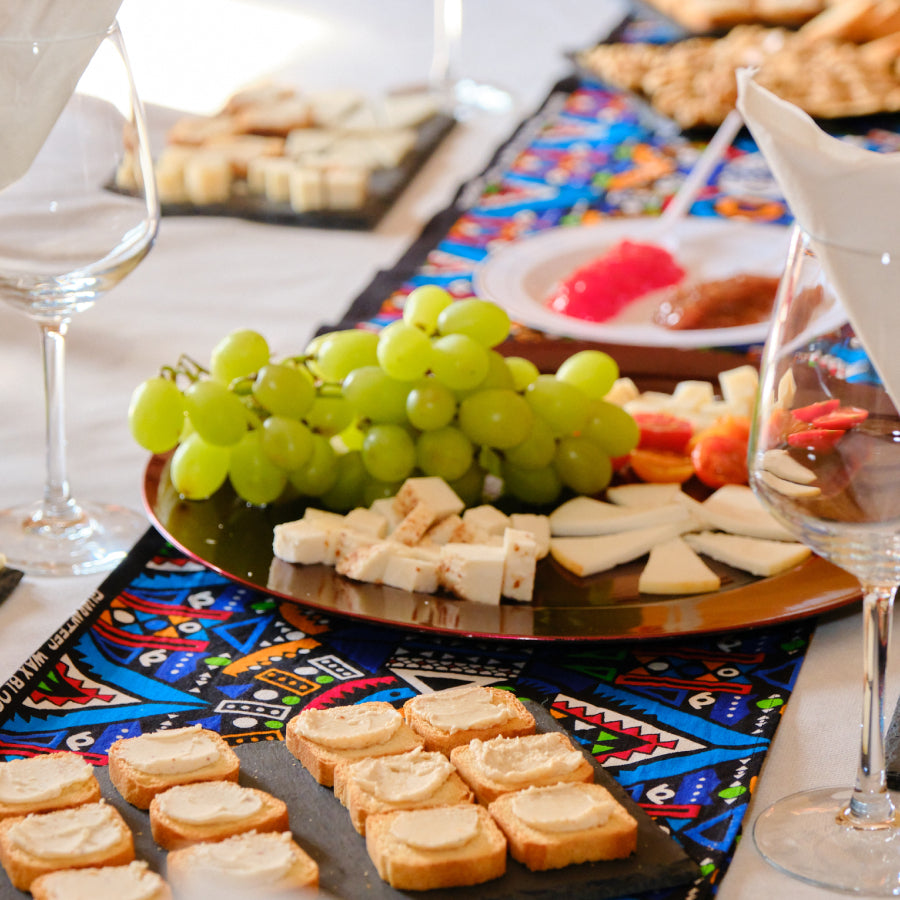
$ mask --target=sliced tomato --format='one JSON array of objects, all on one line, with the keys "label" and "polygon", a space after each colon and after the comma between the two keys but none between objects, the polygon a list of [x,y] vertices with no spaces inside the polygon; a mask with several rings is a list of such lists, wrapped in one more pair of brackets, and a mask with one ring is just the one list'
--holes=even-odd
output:
[{"label": "sliced tomato", "polygon": [[790,434],[808,429],[808,425],[793,416],[791,411],[780,408],[776,408],[763,428],[762,433],[762,443],[766,446],[772,446],[782,443]]},{"label": "sliced tomato", "polygon": [[632,415],[640,430],[638,449],[683,453],[694,432],[693,425],[687,420],[666,412],[639,412]]},{"label": "sliced tomato", "polygon": [[846,432],[842,429],[811,428],[806,430],[787,435],[787,443],[793,447],[805,449],[819,453],[829,452],[833,449],[837,442]]},{"label": "sliced tomato", "polygon": [[792,415],[796,418],[807,423],[812,423],[816,418],[833,412],[840,407],[840,401],[834,397],[830,399],[816,402],[809,405],[791,410]]},{"label": "sliced tomato", "polygon": [[742,441],[746,444],[749,440],[751,423],[748,417],[730,415],[719,418],[714,424],[695,433],[688,444],[687,450],[691,452],[698,442],[711,435],[724,435]]},{"label": "sliced tomato", "polygon": [[864,421],[868,416],[868,411],[864,409],[850,406],[840,406],[832,412],[819,416],[812,421],[812,426],[816,428],[848,430]]},{"label": "sliced tomato", "polygon": [[639,448],[631,452],[630,459],[630,466],[635,475],[645,482],[658,483],[682,483],[688,480],[694,473],[693,464],[689,455],[661,450],[644,449]]},{"label": "sliced tomato", "polygon": [[746,484],[748,480],[748,468],[747,464],[748,442],[747,437],[722,433],[708,433],[695,443],[691,453],[691,460],[697,477],[708,487],[716,489],[728,484]]}]

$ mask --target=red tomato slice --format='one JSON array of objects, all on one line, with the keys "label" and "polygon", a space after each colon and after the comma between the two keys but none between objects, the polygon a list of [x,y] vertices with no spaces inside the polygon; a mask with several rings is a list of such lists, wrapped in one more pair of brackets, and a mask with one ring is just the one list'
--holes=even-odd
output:
[{"label": "red tomato slice", "polygon": [[794,433],[787,436],[787,443],[791,446],[821,453],[831,451],[837,442],[846,432],[842,429],[834,429],[812,428],[807,430]]},{"label": "red tomato slice", "polygon": [[664,451],[637,448],[630,454],[630,465],[633,472],[643,481],[653,483],[684,483],[695,473],[691,457],[683,454]]},{"label": "red tomato slice", "polygon": [[691,453],[691,460],[698,478],[708,487],[716,489],[728,484],[746,484],[748,480],[748,469],[747,465],[748,439],[723,433],[709,433],[696,442]]},{"label": "red tomato slice", "polygon": [[817,428],[847,430],[863,422],[868,416],[868,410],[850,406],[840,406],[834,411],[818,417],[813,420],[811,424]]},{"label": "red tomato slice", "polygon": [[796,418],[804,422],[811,423],[817,418],[837,410],[840,406],[840,401],[834,397],[830,399],[816,402],[807,406],[801,407],[791,410],[791,414]]},{"label": "red tomato slice", "polygon": [[640,429],[639,449],[662,451],[682,454],[685,450],[694,430],[692,425],[689,421],[669,413],[661,412],[656,413],[646,412],[642,413],[638,412],[632,416]]}]

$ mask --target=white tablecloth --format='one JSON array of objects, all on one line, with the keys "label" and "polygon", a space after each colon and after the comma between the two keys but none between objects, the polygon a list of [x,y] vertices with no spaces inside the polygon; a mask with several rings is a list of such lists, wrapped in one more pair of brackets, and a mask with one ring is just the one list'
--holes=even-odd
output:
[{"label": "white tablecloth", "polygon": [[[322,321],[335,321],[379,269],[391,267],[432,215],[447,205],[459,184],[481,170],[518,121],[536,108],[556,80],[571,70],[564,52],[589,44],[620,8],[614,0],[470,0],[464,5],[463,74],[511,89],[518,104],[508,115],[474,117],[451,134],[385,219],[371,232],[312,230],[210,218],[164,218],[156,246],[139,268],[106,298],[72,324],[69,343],[69,474],[76,496],[141,507],[141,480],[147,455],[132,442],[125,422],[132,388],[183,352],[205,360],[213,344],[232,328],[252,327],[267,335],[276,354],[300,351]],[[159,104],[199,110],[249,80],[267,74],[313,88],[356,86],[372,92],[425,81],[431,53],[431,6],[423,0],[230,0],[146,3],[126,0],[120,17],[139,86],[152,107]],[[857,607],[829,617],[819,626],[761,776],[747,821],[777,797],[806,787],[850,783],[855,773],[861,684],[860,615]],[[37,326],[7,307],[0,307],[0,507],[39,497],[43,478],[41,375]],[[67,579],[26,578],[0,609],[0,679],[4,679],[90,595],[102,576]],[[747,838],[741,844],[718,894],[720,900],[827,897],[831,893],[798,883],[768,868]]]}]

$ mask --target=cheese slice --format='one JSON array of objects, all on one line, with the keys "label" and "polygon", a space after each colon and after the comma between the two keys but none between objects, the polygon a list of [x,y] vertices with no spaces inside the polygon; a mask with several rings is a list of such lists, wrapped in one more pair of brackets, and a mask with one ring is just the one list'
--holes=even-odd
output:
[{"label": "cheese slice", "polygon": [[606,494],[609,501],[619,506],[648,508],[672,504],[678,501],[683,492],[680,483],[659,483],[641,482],[612,486],[608,488]]},{"label": "cheese slice", "polygon": [[812,484],[804,484],[783,478],[769,471],[763,471],[758,475],[761,483],[773,490],[786,496],[799,499],[816,497],[821,494],[821,488]]},{"label": "cheese slice", "polygon": [[762,462],[763,469],[782,479],[800,484],[810,484],[816,480],[816,474],[791,456],[788,451],[782,448],[776,448],[765,451],[763,455]]},{"label": "cheese slice", "polygon": [[710,527],[737,535],[773,540],[794,541],[794,536],[769,513],[747,485],[726,485],[715,492],[700,505],[701,514]]},{"label": "cheese slice", "polygon": [[686,535],[684,539],[695,551],[757,576],[765,577],[781,573],[801,563],[811,555],[811,549],[801,543],[771,540],[712,532],[702,532],[697,534]]},{"label": "cheese slice", "polygon": [[678,536],[683,530],[678,524],[665,524],[616,534],[581,537],[563,537],[551,539],[550,555],[562,566],[580,577],[584,577],[607,570],[645,555],[657,544]]},{"label": "cheese slice", "polygon": [[639,591],[643,593],[672,595],[700,593],[718,590],[722,582],[717,574],[710,569],[683,538],[677,537],[656,545],[651,549],[648,561],[639,578]]},{"label": "cheese slice", "polygon": [[580,495],[561,505],[549,515],[551,534],[558,537],[575,536],[606,535],[658,525],[683,522],[687,525],[692,516],[684,504],[672,503],[660,507],[631,509]]}]

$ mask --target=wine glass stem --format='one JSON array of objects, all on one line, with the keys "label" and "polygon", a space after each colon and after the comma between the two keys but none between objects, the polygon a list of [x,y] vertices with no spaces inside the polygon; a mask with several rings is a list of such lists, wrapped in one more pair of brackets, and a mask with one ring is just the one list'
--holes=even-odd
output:
[{"label": "wine glass stem", "polygon": [[893,604],[896,587],[864,584],[863,593],[864,693],[862,715],[860,760],[856,785],[850,803],[842,818],[853,827],[868,829],[886,827],[893,823],[894,807],[886,787],[886,768],[883,729],[885,676],[889,645]]},{"label": "wine glass stem", "polygon": [[462,29],[462,0],[433,0],[433,11],[434,45],[430,77],[432,88],[443,93],[451,90],[457,78],[458,60]]},{"label": "wine glass stem", "polygon": [[81,515],[70,494],[67,472],[66,445],[65,362],[65,338],[69,323],[67,319],[40,322],[45,389],[46,415],[46,477],[44,490],[42,516],[46,523],[61,525],[76,521]]}]

